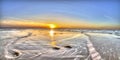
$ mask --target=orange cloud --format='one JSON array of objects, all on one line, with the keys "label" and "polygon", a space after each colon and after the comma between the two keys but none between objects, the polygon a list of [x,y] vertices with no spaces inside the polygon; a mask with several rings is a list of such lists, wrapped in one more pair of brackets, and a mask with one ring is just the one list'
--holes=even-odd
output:
[{"label": "orange cloud", "polygon": [[31,17],[33,18],[29,20],[30,19],[22,20],[13,20],[15,19],[11,20],[13,19],[8,20],[10,19],[6,20],[2,20],[1,22],[1,26],[4,27],[21,27],[28,28],[26,27],[37,28],[51,28],[49,27],[54,28],[80,28],[95,29],[119,29],[118,26],[114,25],[101,24],[97,23],[93,23],[82,20],[81,20],[74,18],[68,17],[54,16],[46,16],[48,17],[44,16],[42,16],[38,18]]}]

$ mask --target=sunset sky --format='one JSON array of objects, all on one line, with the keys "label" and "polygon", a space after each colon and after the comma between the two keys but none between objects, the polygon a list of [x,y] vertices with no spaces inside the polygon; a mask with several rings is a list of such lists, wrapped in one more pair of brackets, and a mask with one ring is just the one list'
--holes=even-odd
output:
[{"label": "sunset sky", "polygon": [[50,24],[56,24],[58,28],[108,28],[112,29],[119,28],[119,14],[120,16],[119,7],[119,2],[117,1],[3,1],[2,4],[2,15],[1,26],[5,26],[26,27],[46,27]]}]

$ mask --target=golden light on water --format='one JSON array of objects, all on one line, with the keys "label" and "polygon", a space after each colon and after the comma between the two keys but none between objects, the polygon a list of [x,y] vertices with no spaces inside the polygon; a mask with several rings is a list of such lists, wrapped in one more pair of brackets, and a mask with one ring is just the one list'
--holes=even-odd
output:
[{"label": "golden light on water", "polygon": [[56,41],[52,41],[51,44],[51,46],[56,47],[57,45],[56,46],[57,42]]},{"label": "golden light on water", "polygon": [[49,24],[50,29],[49,33],[52,38],[54,35],[54,28],[57,26],[54,24]]},{"label": "golden light on water", "polygon": [[52,28],[49,32],[50,36],[53,37],[54,35],[54,30]]},{"label": "golden light on water", "polygon": [[49,33],[51,41],[51,45],[55,47],[56,45],[56,40],[54,39],[54,35],[55,33],[54,28],[56,28],[56,25],[54,24],[49,24],[50,29]]}]

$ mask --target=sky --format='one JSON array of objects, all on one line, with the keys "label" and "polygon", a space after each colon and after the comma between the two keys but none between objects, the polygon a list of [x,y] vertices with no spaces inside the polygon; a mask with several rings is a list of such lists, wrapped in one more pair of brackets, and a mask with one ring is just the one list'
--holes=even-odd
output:
[{"label": "sky", "polygon": [[[59,26],[57,27],[61,27],[68,28],[66,27],[81,28],[85,27],[88,28],[109,28],[119,27],[119,14],[120,16],[119,7],[119,2],[117,1],[66,1],[62,0],[64,1],[3,1],[2,4],[2,18],[1,22],[5,23],[2,25],[7,25],[12,26],[15,24],[11,24],[14,20],[14,23],[18,23],[21,22],[20,25],[32,25],[33,23],[40,26],[40,25],[49,24],[55,24]],[[29,24],[30,22],[34,22],[30,24]],[[26,23],[23,22],[26,21]],[[9,25],[8,23],[9,21]]]}]

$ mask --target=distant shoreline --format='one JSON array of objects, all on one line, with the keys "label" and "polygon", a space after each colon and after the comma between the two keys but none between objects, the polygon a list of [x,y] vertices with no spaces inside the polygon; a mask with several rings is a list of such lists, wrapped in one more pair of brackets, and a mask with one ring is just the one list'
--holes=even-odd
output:
[{"label": "distant shoreline", "polygon": [[[75,29],[84,30],[120,30],[120,28],[114,29],[100,29],[102,28],[98,29],[86,28],[54,28],[57,30],[65,29],[70,30],[77,30]],[[42,27],[44,28],[40,27],[42,28],[30,27],[1,27],[0,25],[0,29],[41,29],[45,30],[43,29],[47,30],[48,29],[49,31],[49,28],[46,28]]]}]

